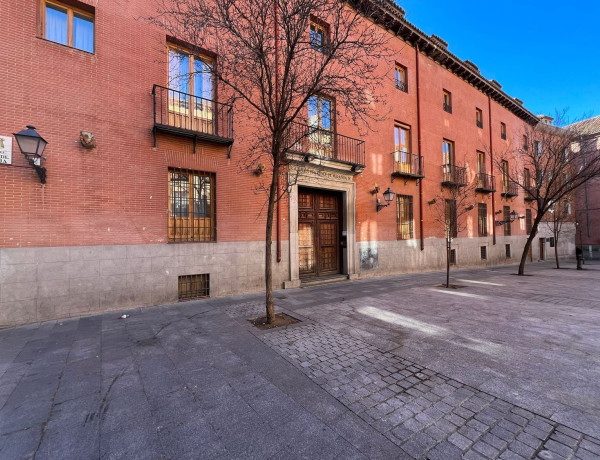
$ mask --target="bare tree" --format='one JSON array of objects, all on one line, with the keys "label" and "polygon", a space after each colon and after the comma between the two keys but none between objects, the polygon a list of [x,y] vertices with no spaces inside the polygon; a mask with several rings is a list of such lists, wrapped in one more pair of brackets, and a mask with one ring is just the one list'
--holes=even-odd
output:
[{"label": "bare tree", "polygon": [[[379,116],[373,110],[380,98],[377,91],[382,81],[381,64],[391,61],[384,56],[388,39],[383,28],[364,18],[377,15],[377,2],[365,1],[342,2],[331,0],[157,0],[160,12],[150,21],[165,28],[170,35],[187,44],[192,52],[200,50],[216,53],[215,64],[202,70],[212,74],[220,89],[220,99],[235,102],[236,118],[246,120],[253,125],[252,133],[244,139],[248,148],[244,160],[248,168],[256,168],[260,161],[266,163],[264,192],[268,195],[265,237],[266,321],[274,322],[272,235],[276,205],[288,189],[289,152],[305,137],[313,140],[319,137],[319,127],[306,117],[307,107],[316,96],[325,96],[336,102],[330,117],[345,118],[368,128],[369,121]],[[297,130],[298,122],[309,125]],[[280,187],[280,177],[286,182]],[[332,142],[326,138],[323,143]]]},{"label": "bare tree", "polygon": [[558,250],[559,237],[563,229],[563,224],[566,222],[574,222],[572,215],[571,202],[571,198],[567,197],[551,206],[544,222],[553,235],[554,241],[554,247],[556,264],[556,268],[560,269]]},{"label": "bare tree", "polygon": [[450,274],[452,247],[452,242],[459,234],[467,229],[467,224],[464,217],[475,208],[476,197],[474,191],[476,182],[468,180],[467,169],[468,168],[452,164],[443,166],[443,182],[445,185],[437,196],[428,202],[433,222],[437,225],[439,229],[443,229],[446,246],[446,278],[445,287],[450,289]]},{"label": "bare tree", "polygon": [[[559,127],[562,123],[562,116],[558,115],[554,125],[542,123],[526,127],[523,133],[523,142],[517,147],[500,154],[494,154],[497,166],[505,176],[504,180],[522,190],[535,207],[537,212],[533,221],[531,230],[523,250],[518,271],[518,275],[524,275],[528,252],[537,233],[540,224],[554,204],[559,203],[588,181],[600,176],[600,156],[596,144],[571,127]],[[510,167],[503,167],[502,160],[509,162]]]}]

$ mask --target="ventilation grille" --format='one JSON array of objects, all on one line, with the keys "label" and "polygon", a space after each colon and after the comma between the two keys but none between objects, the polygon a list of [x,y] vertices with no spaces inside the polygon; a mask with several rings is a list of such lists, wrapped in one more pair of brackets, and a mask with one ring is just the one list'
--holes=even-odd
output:
[{"label": "ventilation grille", "polygon": [[510,244],[506,244],[505,246],[506,254],[506,258],[511,258],[511,246]]},{"label": "ventilation grille", "polygon": [[482,260],[486,260],[487,258],[487,247],[485,246],[481,246],[480,249],[481,254],[481,258]]},{"label": "ventilation grille", "polygon": [[181,301],[210,297],[210,283],[209,274],[196,274],[194,275],[182,275],[178,277],[178,299]]}]

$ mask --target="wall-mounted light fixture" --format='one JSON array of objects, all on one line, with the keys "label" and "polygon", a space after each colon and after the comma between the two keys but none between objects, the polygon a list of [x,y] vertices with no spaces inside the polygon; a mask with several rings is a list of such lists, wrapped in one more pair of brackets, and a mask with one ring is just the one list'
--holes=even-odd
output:
[{"label": "wall-mounted light fixture", "polygon": [[496,226],[500,226],[504,225],[508,223],[513,223],[515,220],[524,218],[524,216],[519,216],[517,212],[513,210],[509,215],[509,219],[507,220],[498,220],[495,222]]},{"label": "wall-mounted light fixture", "polygon": [[42,156],[48,143],[37,133],[34,126],[27,125],[27,129],[22,130],[17,133],[13,133],[17,141],[20,151],[24,155],[30,166],[34,168],[38,175],[42,184],[46,184],[46,168],[41,167]]},{"label": "wall-mounted light fixture", "polygon": [[376,208],[377,212],[378,212],[389,205],[394,198],[395,194],[388,186],[388,189],[384,192],[383,193],[383,197],[386,204],[381,204],[381,200],[377,195],[379,191],[379,187],[377,186],[376,186],[372,193],[376,194]]}]

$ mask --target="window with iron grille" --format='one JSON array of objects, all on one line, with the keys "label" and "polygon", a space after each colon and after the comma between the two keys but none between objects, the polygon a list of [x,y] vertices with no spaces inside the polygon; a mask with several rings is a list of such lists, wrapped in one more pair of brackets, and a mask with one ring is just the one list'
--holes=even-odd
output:
[{"label": "window with iron grille", "polygon": [[215,190],[215,175],[211,173],[169,168],[169,203],[168,236],[170,242],[193,242],[216,241]]},{"label": "window with iron grille", "polygon": [[531,233],[532,229],[532,212],[530,209],[526,209],[526,233],[529,234]]},{"label": "window with iron grille", "polygon": [[501,137],[504,141],[505,140],[507,139],[506,128],[506,124],[501,122]]},{"label": "window with iron grille", "polygon": [[510,217],[511,219],[510,212],[510,207],[508,206],[504,206],[503,209],[504,230],[504,235],[509,236],[511,235],[511,226]]},{"label": "window with iron grille", "polygon": [[451,249],[450,254],[450,264],[456,264],[456,249]]},{"label": "window with iron grille", "polygon": [[481,258],[482,260],[486,260],[487,258],[487,247],[485,246],[481,246],[480,249]]},{"label": "window with iron grille", "polygon": [[178,276],[178,300],[189,300],[208,297],[210,296],[210,274],[196,274],[194,275],[184,275]]},{"label": "window with iron grille", "polygon": [[554,237],[550,237],[549,241],[551,249],[552,248],[556,247],[555,246],[555,239]]},{"label": "window with iron grille", "polygon": [[487,204],[483,203],[478,203],[478,234],[480,237],[484,237],[488,236],[487,221]]},{"label": "window with iron grille", "polygon": [[450,237],[455,238],[458,236],[457,216],[456,201],[452,199],[446,199],[445,204],[446,231],[449,232]]},{"label": "window with iron grille", "polygon": [[443,90],[443,108],[446,112],[451,114],[452,112],[452,95],[449,91],[445,90]]},{"label": "window with iron grille", "polygon": [[399,64],[395,64],[395,84],[396,88],[404,92],[408,92],[407,73],[407,68]]},{"label": "window with iron grille", "polygon": [[511,246],[510,244],[506,244],[505,246],[506,258],[511,258]]},{"label": "window with iron grille", "polygon": [[413,232],[413,196],[397,195],[397,239],[411,239],[414,237]]},{"label": "window with iron grille", "polygon": [[479,128],[483,128],[483,114],[481,109],[477,108],[476,109],[476,124]]}]

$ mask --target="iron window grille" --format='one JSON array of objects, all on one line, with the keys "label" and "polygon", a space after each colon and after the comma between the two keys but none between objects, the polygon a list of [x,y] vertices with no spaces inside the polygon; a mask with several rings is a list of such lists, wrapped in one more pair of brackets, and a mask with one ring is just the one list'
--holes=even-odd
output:
[{"label": "iron window grille", "polygon": [[530,209],[526,209],[526,233],[529,234],[531,233],[532,229],[532,212]]},{"label": "iron window grille", "polygon": [[413,214],[413,196],[397,195],[397,239],[411,239],[414,237]]},{"label": "iron window grille", "polygon": [[215,175],[211,173],[169,168],[169,203],[168,236],[170,242],[203,242],[216,240],[216,230]]},{"label": "iron window grille", "polygon": [[451,249],[450,254],[450,264],[456,265],[454,264],[458,263],[456,261],[456,249]]},{"label": "iron window grille", "polygon": [[178,298],[180,301],[196,299],[210,297],[210,274],[196,274],[194,275],[182,275],[178,276]]},{"label": "iron window grille", "polygon": [[511,235],[511,224],[510,207],[508,206],[504,206],[503,209],[504,230],[504,235],[509,236]]},{"label": "iron window grille", "polygon": [[488,237],[487,220],[487,204],[483,203],[478,203],[478,233],[480,237]]},{"label": "iron window grille", "polygon": [[480,253],[482,261],[487,259],[487,247],[485,246],[481,246],[480,249]]},{"label": "iron window grille", "polygon": [[457,213],[456,200],[450,199],[446,199],[445,204],[445,208],[446,228],[447,234],[452,238],[458,238],[458,230]]},{"label": "iron window grille", "polygon": [[505,247],[506,258],[511,258],[511,246],[510,244],[506,244]]},{"label": "iron window grille", "polygon": [[404,92],[408,93],[407,70],[404,66],[397,64],[395,70],[395,84],[396,88]]}]

